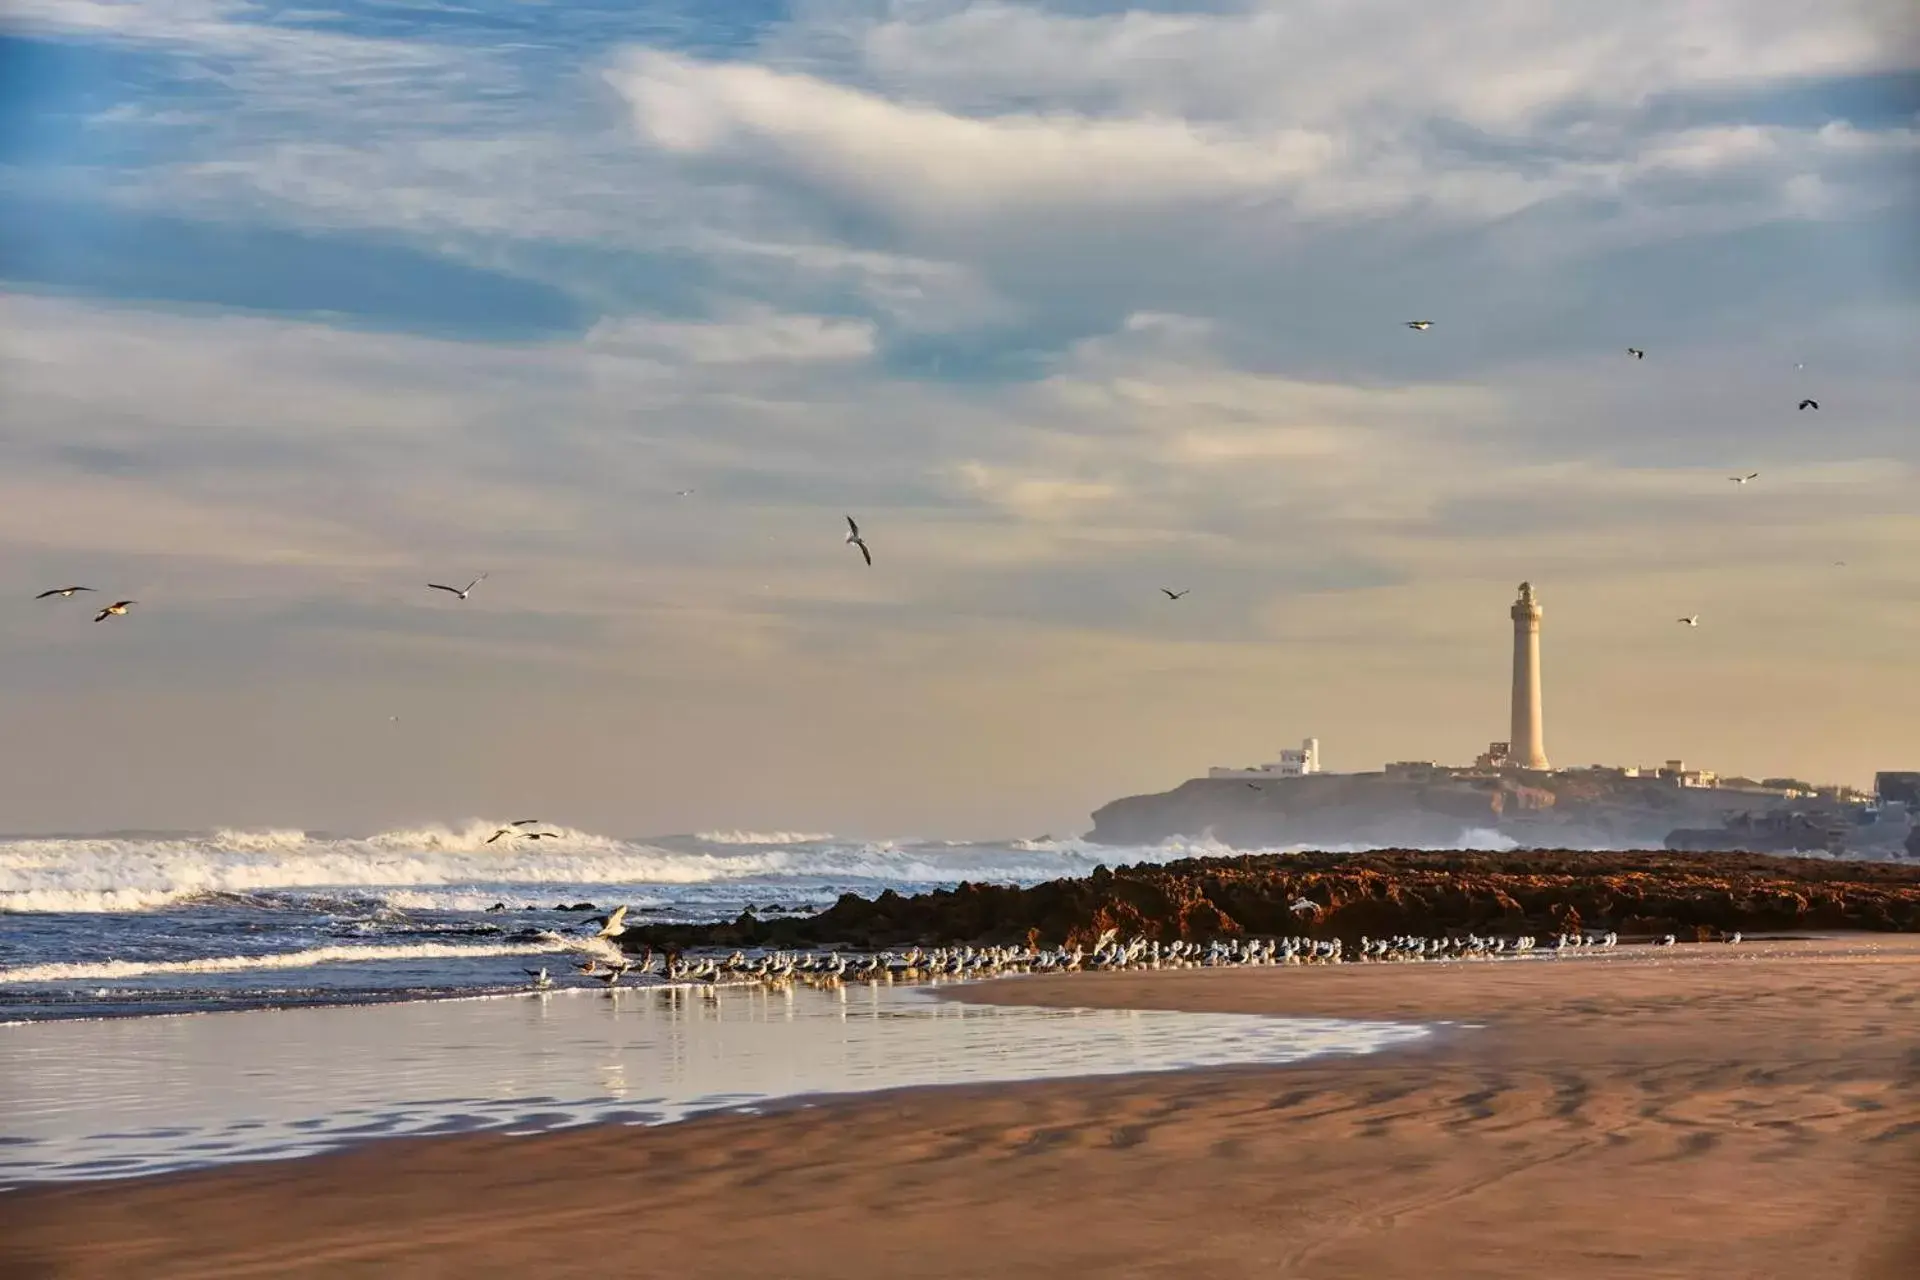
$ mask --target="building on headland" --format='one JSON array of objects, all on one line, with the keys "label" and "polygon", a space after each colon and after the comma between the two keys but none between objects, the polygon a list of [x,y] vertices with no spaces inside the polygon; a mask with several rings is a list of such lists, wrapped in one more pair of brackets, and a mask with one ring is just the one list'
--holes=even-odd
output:
[{"label": "building on headland", "polygon": [[1875,799],[1880,805],[1901,804],[1911,811],[1920,811],[1920,771],[1880,771],[1875,776]]},{"label": "building on headland", "polygon": [[1252,780],[1271,777],[1298,777],[1321,772],[1319,753],[1319,739],[1306,738],[1299,749],[1282,749],[1274,762],[1242,768],[1217,766],[1209,769],[1208,777],[1216,779],[1245,779]]}]

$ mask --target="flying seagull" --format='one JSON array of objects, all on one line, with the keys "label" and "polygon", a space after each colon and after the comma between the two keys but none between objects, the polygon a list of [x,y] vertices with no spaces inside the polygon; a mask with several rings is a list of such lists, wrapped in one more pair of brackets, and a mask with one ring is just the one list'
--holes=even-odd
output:
[{"label": "flying seagull", "polygon": [[55,596],[59,596],[63,598],[69,598],[77,592],[92,592],[96,589],[83,586],[68,586],[45,591],[37,595],[35,599],[44,599]]},{"label": "flying seagull", "polygon": [[513,827],[504,827],[496,830],[484,843],[489,845],[506,836],[517,836],[523,834]]},{"label": "flying seagull", "polygon": [[561,833],[555,832],[522,832],[520,833],[525,839],[535,840],[546,838],[558,838]]},{"label": "flying seagull", "polygon": [[1803,411],[1810,408],[1818,410],[1820,407],[1817,401],[1810,399],[1804,399],[1799,403],[1798,408]]},{"label": "flying seagull", "polygon": [[1689,615],[1677,619],[1676,621],[1681,624],[1690,627],[1697,627],[1699,619],[1699,615]]},{"label": "flying seagull", "polygon": [[1293,902],[1289,909],[1296,913],[1304,914],[1319,911],[1319,904],[1309,898],[1301,897]]},{"label": "flying seagull", "polygon": [[1759,477],[1759,472],[1742,475],[1729,477],[1729,480],[1737,484],[1743,485]]},{"label": "flying seagull", "polygon": [[1166,596],[1171,600],[1178,600],[1190,593],[1190,589],[1184,589],[1177,592],[1163,587],[1161,589]]},{"label": "flying seagull", "polygon": [[848,531],[845,541],[849,544],[858,546],[867,564],[871,567],[872,561],[870,550],[864,541],[854,518],[850,516],[846,516]]},{"label": "flying seagull", "polygon": [[1260,785],[1252,782],[1244,784],[1250,789],[1258,791],[1263,789]]},{"label": "flying seagull", "polygon": [[691,488],[676,490],[676,496],[681,497],[691,496],[695,493],[695,489]]},{"label": "flying seagull", "polygon": [[105,621],[109,616],[124,616],[128,608],[138,602],[131,600],[121,600],[113,603],[102,609],[96,616],[94,622]]},{"label": "flying seagull", "polygon": [[523,973],[533,979],[533,985],[535,989],[544,989],[552,987],[552,981],[546,968],[542,967],[537,969],[522,969]]},{"label": "flying seagull", "polygon": [[1626,349],[1627,354],[1638,360],[1644,359],[1645,351],[1641,349],[1630,347]]},{"label": "flying seagull", "polygon": [[525,819],[521,820],[515,820],[508,825],[516,828],[534,825],[538,825],[541,820],[537,819]]},{"label": "flying seagull", "polygon": [[1405,322],[1406,327],[1418,331],[1425,331],[1431,327],[1433,322],[1429,320],[1414,320]]},{"label": "flying seagull", "polygon": [[598,938],[616,938],[625,932],[624,919],[628,909],[625,904],[616,908],[606,916],[590,921],[601,925],[600,930],[592,936]]},{"label": "flying seagull", "polygon": [[461,600],[466,600],[473,589],[489,575],[482,573],[468,584],[464,589],[455,588],[444,584],[432,583],[427,584],[430,588],[444,591],[454,595]]}]

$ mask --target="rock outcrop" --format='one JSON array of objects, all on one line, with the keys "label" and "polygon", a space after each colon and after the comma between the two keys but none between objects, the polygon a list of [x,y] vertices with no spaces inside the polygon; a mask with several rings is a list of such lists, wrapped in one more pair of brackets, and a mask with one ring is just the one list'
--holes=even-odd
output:
[{"label": "rock outcrop", "polygon": [[[1668,933],[1691,939],[1776,930],[1920,931],[1920,865],[1717,853],[1538,851],[1504,853],[1394,851],[1231,856],[1115,868],[1023,888],[978,883],[909,897],[889,891],[872,900],[846,894],[833,907],[812,917],[762,920],[747,912],[728,924],[630,927],[623,940],[629,946],[891,947],[961,943],[1089,943],[1107,928],[1166,941],[1301,934],[1320,938],[1478,932],[1509,936],[1611,928],[1628,937]],[[1291,909],[1303,897],[1317,904],[1311,914]]]}]

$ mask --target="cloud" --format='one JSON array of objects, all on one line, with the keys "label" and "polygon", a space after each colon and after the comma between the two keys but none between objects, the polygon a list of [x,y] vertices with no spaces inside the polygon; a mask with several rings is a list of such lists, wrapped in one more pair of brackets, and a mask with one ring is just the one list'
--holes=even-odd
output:
[{"label": "cloud", "polygon": [[648,50],[608,77],[634,107],[636,125],[650,142],[676,154],[763,158],[880,204],[961,219],[1023,201],[1100,206],[1154,205],[1238,195],[1321,173],[1331,160],[1331,140],[1305,131],[1282,131],[1257,140],[1213,135],[1178,119],[1095,120],[1072,115],[965,118],[926,107],[892,102],[810,77],[744,64],[709,64]]},{"label": "cloud", "polygon": [[[1108,13],[1102,3],[801,5],[760,26],[688,31],[642,11],[535,5],[483,12],[286,13],[215,0],[22,0],[0,26],[117,50],[112,92],[83,104],[87,147],[0,175],[0,201],[46,191],[194,233],[134,241],[65,219],[102,298],[171,272],[196,310],[0,293],[1,586],[17,593],[66,576],[152,584],[149,622],[113,632],[110,670],[44,610],[0,617],[16,683],[69,701],[33,721],[36,751],[87,782],[91,745],[62,720],[107,686],[193,688],[209,741],[244,741],[264,688],[320,719],[402,694],[474,738],[433,796],[536,785],[619,830],[750,825],[948,831],[1074,825],[1084,805],[1317,730],[1345,766],[1422,753],[1457,759],[1500,731],[1503,608],[1522,577],[1549,592],[1553,731],[1595,758],[1667,747],[1737,768],[1767,726],[1700,693],[1775,672],[1770,721],[1809,724],[1763,766],[1860,772],[1905,741],[1915,581],[1913,392],[1915,121],[1887,84],[1920,65],[1904,6],[1857,0],[1817,9],[1776,0],[1621,1],[1604,9],[1292,0]],[[347,286],[354,263],[411,300],[379,335]],[[489,569],[489,591],[454,613],[418,599],[427,579]],[[159,802],[94,775],[72,804],[119,793],[132,823]],[[183,774],[164,793],[228,821],[227,799]],[[240,246],[226,292],[184,244]],[[158,722],[125,730],[140,751],[194,751]],[[1717,625],[1674,650],[1666,620],[1698,609]],[[874,543],[873,569],[839,541],[849,511]],[[209,779],[251,778],[244,754],[202,757]],[[295,305],[321,275],[334,315]],[[313,776],[341,782],[353,769],[315,754]],[[16,782],[9,812],[52,812]],[[739,775],[779,779],[743,802]]]},{"label": "cloud", "polygon": [[858,360],[874,354],[876,330],[871,322],[809,315],[783,315],[766,306],[746,307],[738,317],[709,323],[687,323],[635,318],[601,320],[585,337],[586,347],[612,352],[652,352],[681,357],[697,364],[750,364]]}]

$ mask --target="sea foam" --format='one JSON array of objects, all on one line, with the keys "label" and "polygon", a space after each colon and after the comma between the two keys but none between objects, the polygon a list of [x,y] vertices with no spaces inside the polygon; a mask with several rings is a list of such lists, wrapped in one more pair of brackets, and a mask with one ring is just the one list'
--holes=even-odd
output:
[{"label": "sea foam", "polygon": [[[1298,851],[1300,847],[1235,848],[1210,837],[1171,839],[1152,847],[1111,847],[1072,838],[972,844],[929,841],[849,841],[795,832],[714,832],[653,842],[625,840],[557,826],[551,840],[488,842],[502,824],[477,820],[462,826],[426,826],[357,837],[328,836],[296,830],[220,830],[204,835],[0,839],[0,913],[113,913],[148,910],[183,903],[233,901],[249,907],[331,911],[338,905],[477,911],[500,899],[617,888],[637,910],[662,899],[630,892],[633,886],[657,886],[664,891],[704,885],[766,883],[765,893],[781,898],[809,885],[831,892],[919,888],[965,881],[1022,884],[1087,874],[1097,866]],[[1513,841],[1489,830],[1463,832],[1453,848],[1511,849]]]},{"label": "sea foam", "polygon": [[556,938],[538,943],[461,945],[440,943],[327,946],[263,955],[207,957],[183,961],[104,961],[42,964],[0,971],[0,984],[31,984],[124,979],[143,976],[209,974],[298,969],[327,964],[390,961],[459,959],[540,954],[583,949],[590,939],[577,942]]}]

